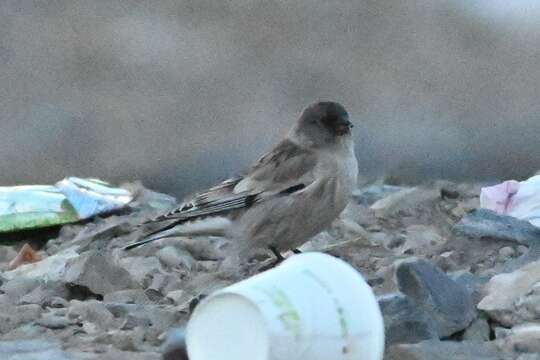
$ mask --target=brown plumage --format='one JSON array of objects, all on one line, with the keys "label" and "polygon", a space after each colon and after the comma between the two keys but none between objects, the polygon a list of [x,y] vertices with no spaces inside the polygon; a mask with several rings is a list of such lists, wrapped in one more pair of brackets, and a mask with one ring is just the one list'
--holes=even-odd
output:
[{"label": "brown plumage", "polygon": [[147,238],[124,247],[130,249],[166,237],[184,235],[217,235],[230,237],[235,240],[237,252],[241,256],[256,248],[271,248],[277,251],[283,251],[297,247],[329,225],[345,207],[356,183],[357,165],[347,112],[342,105],[332,102],[318,102],[305,109],[285,139],[276,145],[272,150],[262,157],[240,177],[228,180],[201,193],[178,208],[151,221],[158,224],[163,223],[157,230],[147,234]]}]

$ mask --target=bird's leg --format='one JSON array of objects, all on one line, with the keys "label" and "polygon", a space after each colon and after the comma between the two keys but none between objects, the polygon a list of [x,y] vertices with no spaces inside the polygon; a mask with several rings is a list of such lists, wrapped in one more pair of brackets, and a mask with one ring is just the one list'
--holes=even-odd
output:
[{"label": "bird's leg", "polygon": [[276,258],[276,263],[275,265],[279,264],[281,262],[285,259],[277,249],[275,246],[269,246],[269,248]]},{"label": "bird's leg", "polygon": [[[268,246],[269,250],[274,254],[275,258],[274,262],[268,263],[259,268],[258,271],[265,271],[275,267],[285,260],[285,259],[275,246]],[[294,249],[298,251],[300,250]]]},{"label": "bird's leg", "polygon": [[302,254],[302,251],[296,248],[291,251],[295,254]]}]

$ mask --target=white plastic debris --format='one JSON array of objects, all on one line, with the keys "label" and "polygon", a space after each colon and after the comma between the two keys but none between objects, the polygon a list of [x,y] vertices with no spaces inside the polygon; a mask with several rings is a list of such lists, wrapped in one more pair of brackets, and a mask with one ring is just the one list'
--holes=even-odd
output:
[{"label": "white plastic debris", "polygon": [[223,289],[204,300],[195,310],[187,326],[186,342],[190,360],[344,360],[349,359],[382,360],[384,347],[384,326],[378,303],[371,289],[356,270],[342,260],[320,253],[307,253],[291,257],[278,267]]},{"label": "white plastic debris", "polygon": [[511,180],[494,186],[482,188],[480,198],[480,207],[487,209],[492,210],[498,213],[515,217],[522,220],[526,220],[530,222],[534,225],[540,227],[540,174],[522,182]]},{"label": "white plastic debris", "polygon": [[55,185],[31,185],[7,187],[0,187],[0,233],[29,229],[34,229],[74,222],[89,218],[95,215],[106,213],[122,208],[128,204],[133,198],[132,194],[125,189],[113,187],[109,184],[96,179],[85,179],[70,177],[59,182]]}]

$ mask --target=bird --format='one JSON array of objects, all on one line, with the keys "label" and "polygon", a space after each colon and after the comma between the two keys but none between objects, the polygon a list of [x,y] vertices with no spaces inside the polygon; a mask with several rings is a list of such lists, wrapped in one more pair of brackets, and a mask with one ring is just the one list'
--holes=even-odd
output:
[{"label": "bird", "polygon": [[227,180],[195,196],[178,207],[147,222],[157,227],[141,240],[125,246],[124,250],[132,249],[164,238],[178,236],[219,236],[233,239],[235,253],[241,260],[257,249],[269,250],[281,261],[283,252],[296,249],[329,226],[345,208],[357,184],[358,167],[352,133],[353,125],[344,106],[334,101],[319,101],[305,108],[288,133],[273,149],[261,157],[241,175]]}]

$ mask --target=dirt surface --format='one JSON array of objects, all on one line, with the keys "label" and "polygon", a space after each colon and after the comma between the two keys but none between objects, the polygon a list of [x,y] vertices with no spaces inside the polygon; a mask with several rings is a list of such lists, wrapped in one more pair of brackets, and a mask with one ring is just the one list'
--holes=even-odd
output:
[{"label": "dirt surface", "polygon": [[[377,184],[358,189],[344,213],[330,228],[302,246],[301,251],[322,251],[341,258],[360,271],[379,297],[385,320],[388,358],[445,359],[455,357],[432,357],[434,349],[450,346],[448,353],[463,359],[484,358],[517,358],[527,353],[532,357],[540,337],[540,324],[536,325],[540,277],[535,249],[536,229],[525,222],[475,210],[479,207],[479,185],[437,182],[417,187],[402,187]],[[217,238],[170,238],[127,252],[120,247],[141,237],[142,231],[137,225],[176,204],[175,199],[146,189],[138,185],[126,185],[138,194],[136,200],[122,212],[80,224],[63,226],[57,234],[48,232],[18,241],[11,235],[8,244],[0,246],[0,303],[3,310],[0,314],[0,354],[27,354],[22,359],[105,359],[161,359],[166,351],[163,344],[173,328],[181,328],[200,299],[214,291],[259,271],[274,260],[270,254],[262,254],[251,260],[247,269],[235,276],[221,277],[219,270],[228,240]],[[18,258],[15,271],[13,261],[26,243],[30,243],[35,252],[26,247]],[[493,297],[499,291],[504,291],[504,296]],[[30,264],[18,264],[26,259]]]}]

